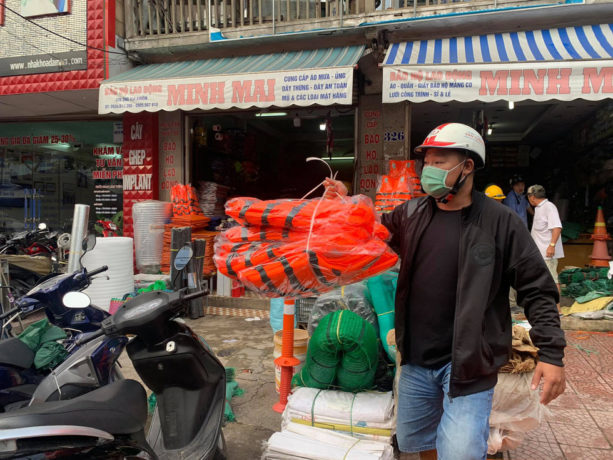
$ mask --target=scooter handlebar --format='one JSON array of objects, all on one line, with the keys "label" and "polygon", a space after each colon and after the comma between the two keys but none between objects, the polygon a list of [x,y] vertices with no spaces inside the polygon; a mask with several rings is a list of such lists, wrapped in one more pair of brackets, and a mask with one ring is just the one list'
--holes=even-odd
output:
[{"label": "scooter handlebar", "polygon": [[90,278],[94,276],[104,272],[108,270],[108,266],[105,265],[101,267],[90,271],[87,274]]},{"label": "scooter handlebar", "polygon": [[14,308],[4,313],[0,314],[0,320],[3,320],[11,316],[20,311],[20,308],[18,307],[14,307]]},{"label": "scooter handlebar", "polygon": [[203,290],[188,294],[182,296],[181,300],[184,301],[190,301],[197,298],[205,296],[209,294],[209,291],[205,289],[206,290]]}]

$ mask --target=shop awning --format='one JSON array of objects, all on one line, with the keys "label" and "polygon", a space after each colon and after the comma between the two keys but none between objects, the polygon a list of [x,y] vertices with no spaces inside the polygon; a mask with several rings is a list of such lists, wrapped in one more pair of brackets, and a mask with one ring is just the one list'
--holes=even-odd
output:
[{"label": "shop awning", "polygon": [[613,24],[596,25],[426,40],[391,44],[383,61],[383,103],[404,101],[421,102],[430,100],[440,102],[456,100],[464,102],[505,100],[516,101],[529,99],[538,101],[583,99],[598,100],[613,97]]},{"label": "shop awning", "polygon": [[264,108],[273,106],[277,107],[346,104],[352,104],[353,70],[364,51],[364,46],[342,47],[271,54],[145,65],[134,68],[103,82],[100,87],[99,114],[167,110],[220,109],[257,107]]}]

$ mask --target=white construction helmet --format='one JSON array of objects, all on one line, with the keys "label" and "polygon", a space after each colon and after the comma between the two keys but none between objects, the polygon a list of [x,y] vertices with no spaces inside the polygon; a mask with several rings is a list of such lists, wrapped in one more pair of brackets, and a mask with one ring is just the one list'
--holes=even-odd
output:
[{"label": "white construction helmet", "polygon": [[428,148],[438,148],[464,150],[468,152],[475,162],[476,169],[485,166],[485,145],[482,137],[476,130],[466,125],[459,123],[447,123],[439,126],[432,130],[421,145],[417,146],[414,150],[415,153],[423,155]]}]

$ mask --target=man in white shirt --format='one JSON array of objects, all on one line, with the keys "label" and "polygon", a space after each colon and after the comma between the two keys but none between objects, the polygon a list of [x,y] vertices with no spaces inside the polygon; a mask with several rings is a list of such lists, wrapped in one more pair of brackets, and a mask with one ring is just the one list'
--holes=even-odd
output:
[{"label": "man in white shirt", "polygon": [[561,238],[562,225],[557,208],[557,207],[546,198],[546,192],[543,186],[539,185],[533,185],[528,188],[527,197],[529,202],[534,208],[534,217],[531,234],[548,267],[555,282],[560,290],[560,286],[557,273],[558,259],[563,258],[564,254]]}]

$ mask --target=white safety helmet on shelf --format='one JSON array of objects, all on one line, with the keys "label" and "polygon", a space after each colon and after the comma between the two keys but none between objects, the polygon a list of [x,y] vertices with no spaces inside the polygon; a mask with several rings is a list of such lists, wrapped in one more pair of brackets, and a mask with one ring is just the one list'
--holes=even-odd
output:
[{"label": "white safety helmet on shelf", "polygon": [[476,169],[484,167],[485,163],[485,144],[481,135],[474,129],[464,124],[458,123],[447,123],[438,126],[430,132],[422,144],[416,147],[413,151],[417,154],[424,155],[427,148],[437,148],[461,150],[466,151],[475,162]]}]

